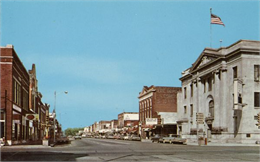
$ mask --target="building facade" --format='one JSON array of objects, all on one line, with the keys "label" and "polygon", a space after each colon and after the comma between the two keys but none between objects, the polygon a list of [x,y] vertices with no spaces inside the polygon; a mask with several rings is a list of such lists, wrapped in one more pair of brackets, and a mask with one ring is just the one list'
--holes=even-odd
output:
[{"label": "building facade", "polygon": [[10,145],[22,143],[26,143],[30,141],[42,139],[46,133],[46,116],[48,115],[49,105],[42,103],[42,94],[38,90],[35,67],[35,65],[32,66],[32,70],[27,71],[23,64],[16,53],[12,45],[8,45],[5,47],[1,47],[0,66],[1,64],[1,116],[0,120],[1,124],[1,138],[5,140],[5,145]]},{"label": "building facade", "polygon": [[118,132],[120,132],[120,134],[128,135],[133,134],[138,134],[138,129],[139,117],[139,113],[137,112],[125,112],[118,114]]},{"label": "building facade", "polygon": [[227,47],[222,47],[218,49],[209,48],[205,48],[201,54],[191,67],[184,71],[180,79],[182,83],[182,93],[178,93],[178,133],[184,137],[188,138],[190,142],[195,141],[200,138],[206,138],[210,142],[228,142],[249,143],[253,143],[260,138],[260,128],[257,124],[257,116],[260,112],[260,77],[260,41],[241,40]]},{"label": "building facade", "polygon": [[92,125],[93,133],[98,133],[100,129],[99,130],[100,126],[99,128],[99,122],[96,122]]},{"label": "building facade", "polygon": [[4,138],[8,145],[30,139],[29,138],[29,121],[26,117],[26,114],[29,113],[29,75],[22,62],[21,62],[12,45],[8,45],[5,47],[1,47],[1,80],[1,137]]},{"label": "building facade", "polygon": [[99,121],[99,133],[102,133],[111,132],[111,130],[110,126],[111,122],[109,121],[101,120],[103,121]]},{"label": "building facade", "polygon": [[110,128],[112,132],[117,132],[118,130],[118,120],[116,119],[112,120],[110,122]]},{"label": "building facade", "polygon": [[124,112],[119,114],[118,115],[118,127],[121,129],[125,127],[130,127],[134,126],[134,125],[137,121],[137,124],[139,120],[139,116],[138,112]]},{"label": "building facade", "polygon": [[180,87],[171,87],[153,86],[149,86],[151,87],[144,86],[138,97],[139,99],[139,135],[140,133],[142,138],[148,138],[154,134],[165,134],[176,133],[177,127],[176,119],[177,113],[177,93],[182,90],[181,89]]}]

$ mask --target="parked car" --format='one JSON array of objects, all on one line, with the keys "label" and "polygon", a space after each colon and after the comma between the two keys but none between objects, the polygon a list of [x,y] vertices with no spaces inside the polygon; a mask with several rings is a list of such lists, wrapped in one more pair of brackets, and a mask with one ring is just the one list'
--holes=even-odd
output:
[{"label": "parked car", "polygon": [[119,135],[114,135],[114,139],[120,139],[122,137]]},{"label": "parked car", "polygon": [[90,135],[86,135],[86,138],[92,138],[94,136]]},{"label": "parked car", "polygon": [[125,135],[124,137],[124,135],[120,135],[120,140],[124,140]]},{"label": "parked car", "polygon": [[130,140],[137,141],[141,141],[141,138],[137,135],[131,135],[129,139]]},{"label": "parked car", "polygon": [[57,141],[59,143],[68,143],[69,142],[69,138],[65,136],[62,136],[58,138]]},{"label": "parked car", "polygon": [[106,134],[105,137],[107,139],[114,139],[114,135],[112,134]]},{"label": "parked car", "polygon": [[0,138],[0,142],[1,146],[4,146],[5,144],[5,140],[4,142],[5,139],[4,138]]},{"label": "parked car", "polygon": [[125,140],[129,140],[130,136],[128,135],[127,135],[122,138]]},{"label": "parked car", "polygon": [[96,135],[95,138],[101,138],[101,136],[100,135]]},{"label": "parked car", "polygon": [[77,135],[73,137],[75,138],[73,139],[77,140],[75,139],[81,139],[81,136]]},{"label": "parked car", "polygon": [[151,138],[152,143],[153,142],[156,142],[158,143],[163,140],[161,139],[166,136],[164,135],[157,134]]},{"label": "parked car", "polygon": [[160,141],[160,142],[167,143],[172,143],[173,139],[174,141],[175,135],[174,134],[170,134],[166,137],[163,137]]},{"label": "parked car", "polygon": [[183,138],[179,135],[169,134],[169,136],[168,137],[164,137],[160,140],[164,143],[179,143],[186,144],[187,140],[186,138]]},{"label": "parked car", "polygon": [[178,143],[187,144],[187,139],[185,138],[183,138],[179,135],[175,135],[177,136],[173,139],[172,143]]}]

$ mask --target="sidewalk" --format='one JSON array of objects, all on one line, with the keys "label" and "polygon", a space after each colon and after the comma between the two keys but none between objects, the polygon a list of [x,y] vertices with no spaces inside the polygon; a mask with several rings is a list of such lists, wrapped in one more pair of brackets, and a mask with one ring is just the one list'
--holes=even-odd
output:
[{"label": "sidewalk", "polygon": [[[253,146],[260,147],[260,144],[255,144],[251,143],[253,144],[241,143],[220,143],[208,142],[207,145],[202,144],[204,145],[200,145],[205,147],[206,146]],[[198,146],[198,143],[196,142],[189,142],[191,143],[187,143],[187,145],[196,146]],[[153,142],[149,139],[142,139],[141,142],[151,143]]]},{"label": "sidewalk", "polygon": [[141,139],[141,142],[153,143],[152,142],[150,139]]},{"label": "sidewalk", "polygon": [[57,142],[54,144],[55,143],[50,143],[49,146],[43,145],[41,144],[43,143],[31,143],[17,144],[9,146],[10,145],[1,145],[0,149],[1,147],[1,149],[6,148],[10,149],[11,148],[17,149],[22,148],[29,149],[44,148],[48,148],[55,147],[57,145],[69,144],[70,143],[61,143]]},{"label": "sidewalk", "polygon": [[4,148],[9,149],[18,149],[23,148],[30,149],[45,148],[50,148],[51,146],[36,145],[12,145],[10,146],[1,146],[1,149],[6,149]]},{"label": "sidewalk", "polygon": [[[253,146],[260,147],[260,144],[256,144],[244,143],[214,143],[211,142],[207,143],[207,145],[200,145],[205,147],[210,146]],[[186,144],[189,145],[198,146],[198,143],[190,143]]]}]

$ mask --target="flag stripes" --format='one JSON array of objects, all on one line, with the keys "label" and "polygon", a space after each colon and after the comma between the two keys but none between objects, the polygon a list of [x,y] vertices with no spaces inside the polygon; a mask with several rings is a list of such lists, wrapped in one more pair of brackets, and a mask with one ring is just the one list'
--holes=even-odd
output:
[{"label": "flag stripes", "polygon": [[211,15],[211,24],[216,24],[226,26],[224,24],[221,20],[221,18],[216,15],[212,14]]}]

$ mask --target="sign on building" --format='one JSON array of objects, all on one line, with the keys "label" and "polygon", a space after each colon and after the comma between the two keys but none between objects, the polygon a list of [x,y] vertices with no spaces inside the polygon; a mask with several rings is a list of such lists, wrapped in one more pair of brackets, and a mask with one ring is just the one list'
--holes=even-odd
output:
[{"label": "sign on building", "polygon": [[146,118],[146,125],[153,125],[158,123],[157,118]]},{"label": "sign on building", "polygon": [[202,113],[196,113],[196,118],[197,124],[204,124],[204,114]]},{"label": "sign on building", "polygon": [[34,120],[38,121],[39,119],[39,114],[26,114],[26,118],[29,120]]},{"label": "sign on building", "polygon": [[255,125],[260,126],[260,113],[258,113],[257,116],[257,124]]}]

